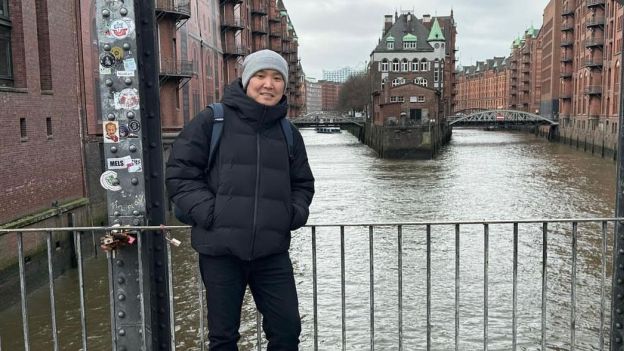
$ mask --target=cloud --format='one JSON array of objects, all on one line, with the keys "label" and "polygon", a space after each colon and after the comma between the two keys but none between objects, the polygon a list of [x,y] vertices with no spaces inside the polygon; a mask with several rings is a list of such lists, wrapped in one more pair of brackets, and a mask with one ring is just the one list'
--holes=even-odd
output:
[{"label": "cloud", "polygon": [[315,1],[293,0],[285,0],[286,7],[299,39],[299,53],[306,75],[319,78],[323,69],[336,69],[346,66],[355,66],[364,61],[368,61],[372,50],[376,46],[382,30],[384,15],[393,14],[397,11],[410,10],[419,18],[424,14],[448,16],[453,9],[458,32],[457,41],[458,54],[462,64],[466,65],[495,56],[507,56],[512,41],[532,24],[537,28],[541,26],[543,10],[549,2],[544,0],[478,0],[439,0],[435,2],[419,0],[389,2],[385,0],[319,0]]}]

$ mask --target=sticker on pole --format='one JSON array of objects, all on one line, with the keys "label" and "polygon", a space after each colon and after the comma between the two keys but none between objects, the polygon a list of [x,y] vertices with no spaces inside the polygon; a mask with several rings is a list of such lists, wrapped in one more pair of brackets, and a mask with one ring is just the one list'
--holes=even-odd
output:
[{"label": "sticker on pole", "polygon": [[107,190],[114,191],[118,191],[122,189],[123,188],[119,185],[119,181],[117,177],[117,172],[113,171],[108,170],[110,171],[105,171],[100,177],[100,185]]},{"label": "sticker on pole", "polygon": [[134,23],[131,19],[127,18],[118,19],[111,22],[109,28],[106,33],[107,37],[114,39],[124,39],[133,33],[135,27]]},{"label": "sticker on pole", "polygon": [[127,88],[114,94],[115,109],[139,110],[139,95],[137,89],[133,88]]},{"label": "sticker on pole", "polygon": [[118,143],[119,141],[119,129],[118,122],[116,121],[108,121],[103,124],[104,132],[104,143]]}]

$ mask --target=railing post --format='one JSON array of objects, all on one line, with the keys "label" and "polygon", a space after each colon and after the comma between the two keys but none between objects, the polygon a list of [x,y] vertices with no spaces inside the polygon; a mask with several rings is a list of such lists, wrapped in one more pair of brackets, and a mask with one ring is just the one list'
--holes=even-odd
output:
[{"label": "railing post", "polygon": [[[158,51],[156,40],[156,30],[154,1],[142,0],[110,1],[95,0],[96,30],[98,34],[99,84],[106,170],[100,179],[102,185],[107,191],[109,225],[134,226],[163,224],[165,219],[163,163],[160,121]],[[163,235],[141,232],[135,245],[118,248],[109,255],[112,346],[112,350],[170,350],[175,347],[172,343],[167,261],[168,249]]]},{"label": "railing post", "polygon": [[[612,310],[611,333],[611,350],[621,350],[623,345],[624,306],[624,265],[624,223],[616,220],[615,230],[612,288]],[[620,86],[619,97],[618,145],[617,156],[616,201],[616,218],[624,217],[624,111],[624,95]],[[624,70],[620,65],[620,82],[624,82]],[[616,0],[620,6],[624,6],[624,0]],[[624,58],[624,46],[622,46],[620,56]],[[624,31],[622,36],[624,39]]]}]

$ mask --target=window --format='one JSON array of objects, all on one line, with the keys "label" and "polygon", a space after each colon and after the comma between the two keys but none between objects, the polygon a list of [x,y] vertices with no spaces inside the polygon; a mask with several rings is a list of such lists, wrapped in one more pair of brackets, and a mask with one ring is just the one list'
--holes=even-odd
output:
[{"label": "window", "polygon": [[420,64],[420,71],[427,71],[428,69],[428,61],[427,63],[426,59],[422,59],[421,63]]},{"label": "window", "polygon": [[418,71],[419,65],[418,61],[416,60],[418,59],[414,59],[411,64],[411,70],[414,71]]},{"label": "window", "polygon": [[381,63],[381,72],[387,72],[388,70],[388,62],[385,58]]},{"label": "window", "polygon": [[399,63],[398,59],[394,59],[392,65],[392,71],[398,72],[399,70]]},{"label": "window", "polygon": [[415,42],[403,42],[403,48],[406,49],[416,49],[417,43]]},{"label": "window", "polygon": [[417,98],[417,102],[423,103],[424,101],[425,103],[425,97],[423,96],[418,96]]},{"label": "window", "polygon": [[13,86],[13,78],[11,54],[11,23],[8,10],[8,0],[0,0],[0,86]]},{"label": "window", "polygon": [[401,71],[405,72],[408,71],[409,64],[407,60],[406,59],[403,59],[402,63],[401,61]]},{"label": "window", "polygon": [[52,122],[52,118],[50,117],[46,117],[46,133],[49,140],[53,135]]},{"label": "window", "polygon": [[427,79],[420,77],[418,77],[414,79],[414,84],[424,86],[426,87],[427,85]]},{"label": "window", "polygon": [[20,133],[21,141],[27,141],[28,139],[27,134],[26,119],[24,118],[20,118],[19,123],[20,121]]},{"label": "window", "polygon": [[402,96],[391,96],[390,101],[391,102],[401,102],[401,103],[405,101],[404,97]]},{"label": "window", "polygon": [[387,42],[387,49],[391,50],[394,49],[394,42]]},{"label": "window", "polygon": [[439,72],[440,74],[439,70],[436,69],[434,72],[434,82],[437,82],[435,83],[439,82]]},{"label": "window", "polygon": [[392,85],[393,87],[398,85],[405,84],[405,79],[401,77],[399,77],[397,78],[392,81]]}]

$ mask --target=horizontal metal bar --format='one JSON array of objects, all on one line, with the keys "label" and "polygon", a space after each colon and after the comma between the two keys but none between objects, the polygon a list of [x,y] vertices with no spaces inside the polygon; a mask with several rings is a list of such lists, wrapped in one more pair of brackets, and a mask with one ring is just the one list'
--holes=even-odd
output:
[{"label": "horizontal metal bar", "polygon": [[[484,220],[438,221],[398,222],[381,222],[375,223],[371,222],[353,223],[323,223],[319,224],[309,223],[304,227],[336,227],[340,226],[351,227],[375,227],[394,226],[403,225],[401,226],[454,225],[459,224],[463,225],[504,224],[523,223],[523,224],[548,222],[549,223],[566,223],[575,222],[579,223],[598,222],[611,222],[620,221],[624,222],[624,217],[597,217],[595,218],[554,218],[512,219]],[[138,226],[108,227],[104,226],[98,227],[64,227],[52,228],[48,227],[36,228],[16,228],[8,229],[4,228],[0,229],[0,235],[7,233],[24,232],[42,232],[51,231],[55,232],[80,231],[107,231],[124,229],[125,230],[157,231],[159,235],[162,229],[176,230],[177,229],[191,229],[191,226],[164,226]]]}]

